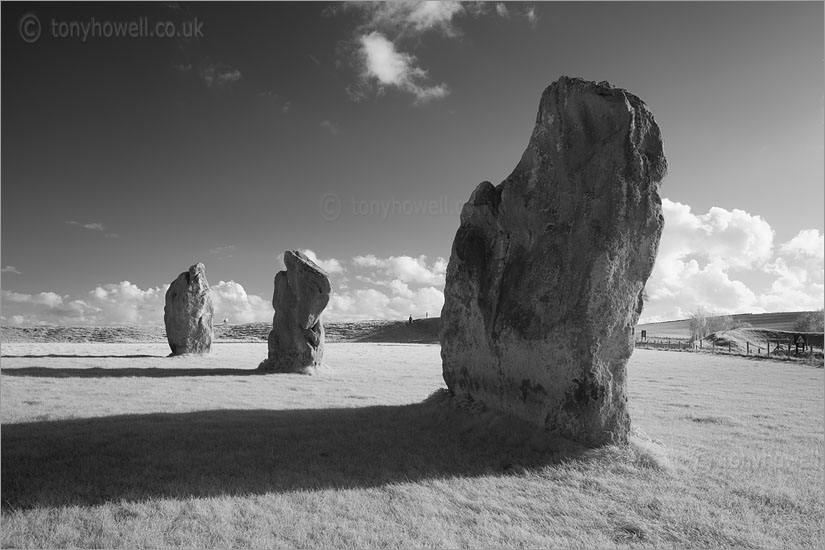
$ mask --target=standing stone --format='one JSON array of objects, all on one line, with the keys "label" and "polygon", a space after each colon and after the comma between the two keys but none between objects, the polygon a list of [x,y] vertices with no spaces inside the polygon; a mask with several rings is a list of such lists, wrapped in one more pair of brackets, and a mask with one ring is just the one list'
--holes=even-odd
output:
[{"label": "standing stone", "polygon": [[173,355],[194,354],[206,354],[210,352],[213,335],[213,307],[205,274],[205,266],[201,263],[197,263],[181,274],[171,284],[165,296],[164,320],[166,328],[167,339]]},{"label": "standing stone", "polygon": [[309,374],[322,365],[324,345],[324,330],[321,318],[321,314],[329,301],[331,290],[329,279],[326,273],[312,261],[299,251],[286,251],[284,255],[285,271],[278,272],[275,277],[272,303],[274,310],[273,325],[268,338],[268,358],[259,365],[259,369],[269,372],[280,372]]},{"label": "standing stone", "polygon": [[608,84],[563,77],[544,90],[531,139],[517,167],[499,186],[481,182],[464,206],[447,269],[441,340],[444,379],[450,391],[526,420],[554,434],[594,445],[625,442],[630,425],[627,403],[625,367],[634,347],[632,333],[642,309],[642,290],[652,270],[663,225],[659,186],[667,169],[659,129],[647,107],[638,97]]}]

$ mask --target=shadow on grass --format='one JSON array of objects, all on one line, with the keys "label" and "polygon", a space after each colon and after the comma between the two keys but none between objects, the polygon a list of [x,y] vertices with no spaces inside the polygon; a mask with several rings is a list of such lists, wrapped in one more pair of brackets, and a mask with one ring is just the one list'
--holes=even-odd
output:
[{"label": "shadow on grass", "polygon": [[3,510],[170,498],[243,496],[311,490],[376,487],[388,484],[458,476],[502,475],[542,466],[581,454],[585,449],[563,441],[545,441],[540,444],[527,445],[512,427],[486,426],[470,416],[441,405],[427,402],[413,405],[309,410],[217,410],[176,414],[166,413],[9,424],[2,427],[2,462],[0,466]]},{"label": "shadow on grass", "polygon": [[0,372],[6,376],[45,378],[109,378],[132,377],[164,378],[169,377],[214,376],[236,376],[262,375],[267,374],[256,369],[224,368],[168,368],[162,367],[132,368],[102,368],[98,367],[82,368],[18,367],[20,368],[3,368]]}]

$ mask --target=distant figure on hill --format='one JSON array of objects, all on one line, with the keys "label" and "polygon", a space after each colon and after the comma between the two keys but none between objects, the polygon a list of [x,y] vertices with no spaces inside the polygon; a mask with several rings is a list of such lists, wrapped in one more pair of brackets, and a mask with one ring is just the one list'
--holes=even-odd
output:
[{"label": "distant figure on hill", "polygon": [[425,318],[428,318],[428,312],[425,312]]},{"label": "distant figure on hill", "polygon": [[223,323],[225,325],[229,324],[228,323],[228,318],[224,318]]},{"label": "distant figure on hill", "polygon": [[413,322],[413,318],[411,314],[409,317],[408,324],[410,324],[410,326]]}]

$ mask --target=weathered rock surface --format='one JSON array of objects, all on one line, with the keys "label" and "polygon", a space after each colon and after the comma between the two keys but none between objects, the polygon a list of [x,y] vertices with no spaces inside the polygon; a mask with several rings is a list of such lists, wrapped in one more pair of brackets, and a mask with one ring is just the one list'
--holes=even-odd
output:
[{"label": "weathered rock surface", "polygon": [[644,103],[636,96],[608,84],[563,77],[544,90],[530,142],[515,170],[499,186],[483,181],[464,205],[447,272],[441,340],[444,378],[450,391],[529,421],[555,434],[594,445],[625,442],[630,425],[627,403],[625,366],[633,350],[632,331],[642,310],[642,291],[654,265],[663,224],[659,186],[667,167],[658,126]]},{"label": "weathered rock surface", "polygon": [[213,335],[213,307],[205,274],[205,264],[198,263],[179,275],[171,284],[165,296],[164,321],[166,329],[167,339],[173,355],[194,354],[205,354],[210,352]]},{"label": "weathered rock surface", "polygon": [[329,279],[326,273],[312,261],[299,251],[286,251],[284,255],[285,271],[278,272],[275,277],[272,304],[275,310],[272,327],[268,339],[268,358],[259,365],[260,369],[271,372],[310,373],[322,365],[324,345],[324,331],[321,314],[329,301],[331,290]]}]

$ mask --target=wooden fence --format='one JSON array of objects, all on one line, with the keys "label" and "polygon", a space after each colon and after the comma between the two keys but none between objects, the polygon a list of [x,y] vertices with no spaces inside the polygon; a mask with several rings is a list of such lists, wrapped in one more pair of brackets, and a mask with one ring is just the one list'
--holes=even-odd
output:
[{"label": "wooden fence", "polygon": [[757,345],[746,341],[744,349],[730,342],[719,343],[715,341],[695,340],[680,338],[671,338],[651,337],[636,339],[635,344],[636,348],[678,351],[708,351],[716,353],[725,353],[733,355],[781,356],[788,357],[806,357],[814,355],[817,351],[823,354],[823,347],[821,341],[813,344],[801,344],[797,346],[792,337],[785,339],[771,339],[763,344]]}]

